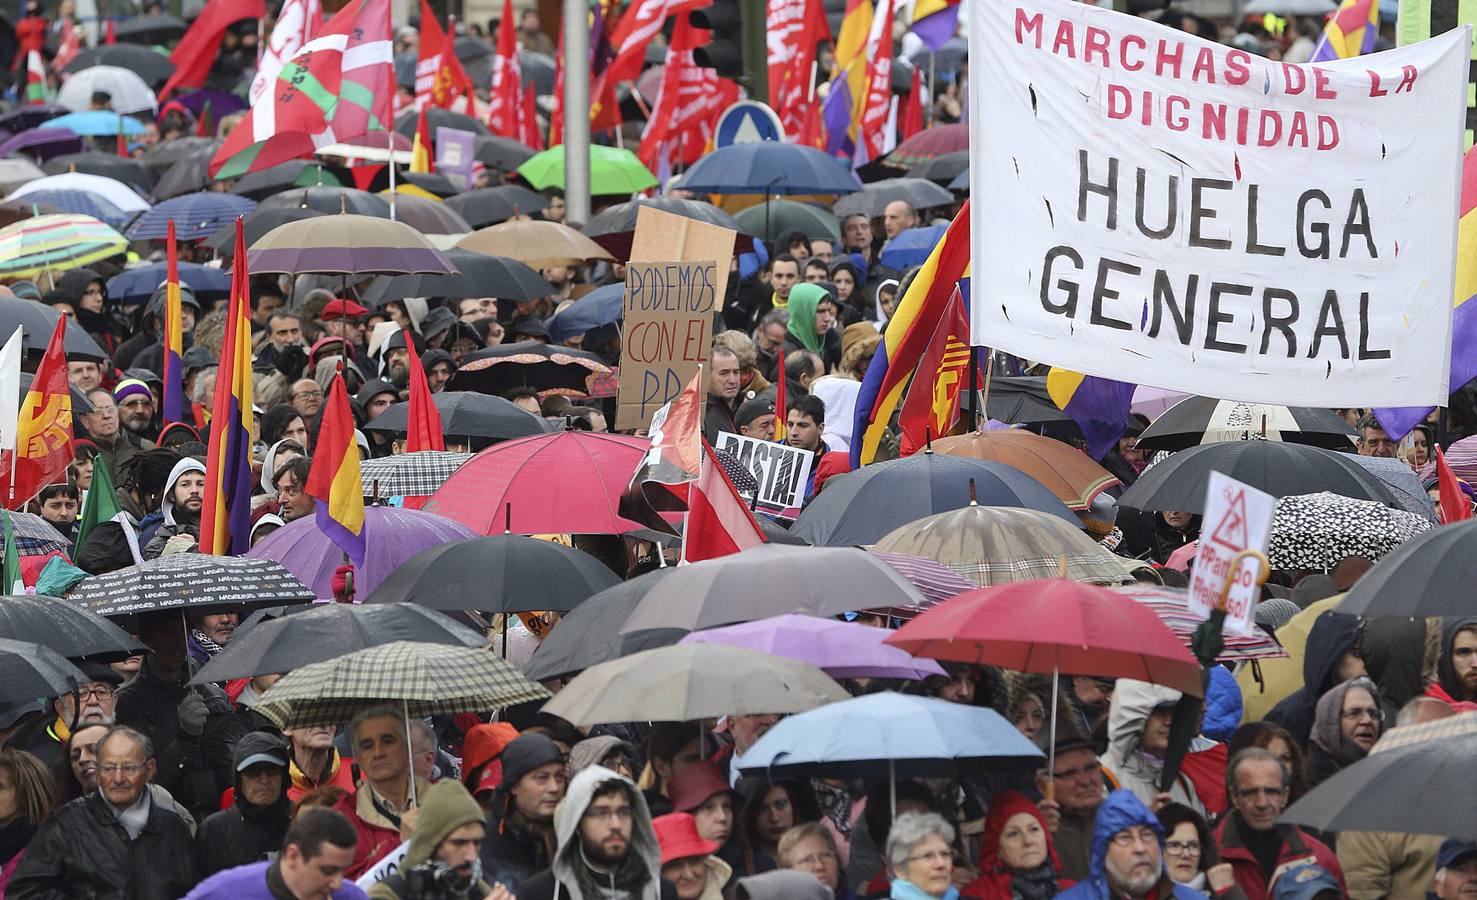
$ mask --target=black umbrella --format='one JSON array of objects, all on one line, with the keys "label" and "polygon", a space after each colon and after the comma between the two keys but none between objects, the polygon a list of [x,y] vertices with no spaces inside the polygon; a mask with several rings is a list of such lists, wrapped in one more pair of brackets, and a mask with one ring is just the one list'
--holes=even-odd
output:
[{"label": "black umbrella", "polygon": [[1139,446],[1152,450],[1181,450],[1192,446],[1220,441],[1268,440],[1304,444],[1338,450],[1351,450],[1354,446],[1355,432],[1342,418],[1330,409],[1247,403],[1194,396],[1180,401],[1160,415],[1139,437]]},{"label": "black umbrella", "polygon": [[1347,460],[1347,455],[1299,444],[1264,441],[1232,441],[1199,446],[1178,452],[1144,470],[1138,480],[1119,498],[1119,505],[1142,510],[1174,510],[1203,513],[1210,473],[1218,471],[1277,498],[1326,491],[1348,497],[1379,502],[1398,509],[1399,504],[1386,486],[1366,470]]},{"label": "black umbrella", "polygon": [[563,616],[538,646],[523,672],[532,680],[543,681],[576,673],[596,664],[644,650],[675,644],[688,633],[685,629],[660,629],[621,634],[620,628],[654,584],[674,572],[676,568],[661,568],[598,592]]},{"label": "black umbrella", "polygon": [[[439,412],[444,434],[450,437],[478,437],[509,439],[545,433],[545,420],[501,397],[471,392],[443,391],[433,395],[433,401]],[[407,430],[409,402],[400,402],[390,406],[363,428],[371,430],[403,434]]]},{"label": "black umbrella", "polygon": [[[11,335],[18,325],[24,328],[24,346],[26,350],[45,351],[60,315],[54,308],[39,303],[11,296],[0,298],[0,333]],[[108,356],[91,336],[73,319],[69,319],[64,334],[64,349],[69,357],[83,357],[99,361]]]},{"label": "black umbrella", "polygon": [[142,163],[136,160],[107,153],[89,151],[81,153],[66,154],[52,158],[43,163],[42,168],[48,175],[63,174],[73,171],[108,177],[138,188],[147,194],[152,191],[157,181],[154,172]]},{"label": "black umbrella", "polygon": [[142,45],[162,44],[183,37],[189,26],[183,20],[167,14],[155,14],[121,18],[114,26],[114,37],[121,43],[130,43]]},{"label": "black umbrella", "polygon": [[1477,519],[1469,519],[1431,529],[1407,541],[1381,560],[1356,582],[1339,605],[1339,611],[1364,616],[1467,616],[1472,614],[1471,587],[1477,574]]},{"label": "black umbrella", "polygon": [[619,582],[618,576],[591,555],[555,542],[510,534],[447,543],[424,551],[402,564],[376,588],[364,603],[409,602],[441,610],[475,610],[493,614],[533,611],[568,611],[590,596]]},{"label": "black umbrella", "polygon": [[[397,185],[410,184],[427,191],[442,199],[456,195],[461,190],[445,174],[435,173],[397,172]],[[381,167],[368,186],[368,190],[376,194],[389,188],[389,174],[388,167]]]},{"label": "black umbrella", "polygon": [[401,641],[481,647],[486,641],[481,634],[432,609],[408,603],[389,603],[370,605],[327,603],[314,605],[302,611],[256,623],[249,631],[238,630],[227,647],[209,661],[190,681],[197,685],[289,671],[369,647]]},{"label": "black umbrella", "polygon": [[524,84],[532,83],[538,96],[552,95],[556,78],[556,62],[552,56],[527,50],[519,50],[519,62],[521,74]]},{"label": "black umbrella", "polygon": [[888,179],[865,185],[861,191],[842,198],[835,203],[833,210],[838,219],[857,213],[862,213],[870,218],[883,216],[887,204],[897,201],[907,202],[914,210],[950,205],[956,201],[952,193],[932,181],[921,178],[904,177]]},{"label": "black umbrella", "polygon": [[815,545],[840,546],[871,544],[902,525],[933,514],[967,507],[973,500],[980,505],[1027,508],[1053,514],[1080,527],[1079,519],[1042,484],[1015,469],[998,463],[925,452],[905,458],[876,463],[827,481],[825,490],[804,509],[790,531]]},{"label": "black umbrella", "polygon": [[68,72],[76,72],[99,65],[119,67],[135,72],[149,87],[158,89],[173,74],[174,69],[167,56],[135,43],[119,43],[112,45],[106,45],[82,50],[64,69]]},{"label": "black umbrella", "polygon": [[[321,216],[326,214],[314,209],[263,209],[259,207],[244,216],[243,227],[246,242],[248,247],[270,231],[283,224]],[[203,242],[205,246],[215,251],[219,257],[229,261],[233,256],[235,247],[235,224],[231,223],[219,228]]]},{"label": "black umbrella", "polygon": [[477,135],[474,140],[473,157],[489,168],[505,172],[511,172],[534,155],[534,151],[522,143],[510,138],[499,136]]},{"label": "black umbrella", "polygon": [[597,354],[560,346],[552,346],[535,341],[525,341],[520,343],[498,345],[467,356],[445,387],[450,390],[462,390],[501,395],[511,388],[528,387],[540,392],[561,389],[586,394],[590,375],[608,375],[612,371]]},{"label": "black umbrella", "polygon": [[[153,145],[147,149],[141,159],[144,164],[161,173],[180,161],[203,155],[207,160],[216,153],[222,144],[220,139],[195,136],[185,136]],[[240,190],[232,192],[240,194]]]},{"label": "black umbrella", "polygon": [[105,662],[118,661],[146,651],[145,647],[124,630],[101,616],[61,599],[42,596],[7,596],[0,599],[0,638],[35,643],[68,657],[77,658],[86,657]]},{"label": "black umbrella", "polygon": [[72,110],[54,103],[22,106],[0,114],[0,128],[11,134],[18,134],[24,131],[41,126],[46,121],[70,113]]},{"label": "black umbrella", "polygon": [[1477,729],[1477,714],[1468,713],[1438,721],[1395,729],[1377,743],[1370,755],[1333,774],[1286,810],[1279,821],[1315,828],[1321,832],[1378,831],[1436,835],[1464,841],[1477,841],[1477,782],[1470,775],[1477,762],[1477,743],[1472,738]]},{"label": "black umbrella", "polygon": [[51,648],[30,642],[0,638],[0,703],[11,703],[65,695],[91,680],[74,665]]},{"label": "black umbrella", "polygon": [[389,203],[384,197],[353,188],[322,186],[313,186],[304,188],[293,188],[265,199],[257,206],[257,211],[272,209],[312,209],[325,214],[349,213],[388,219],[390,215]]},{"label": "black umbrella", "polygon": [[[429,130],[434,135],[437,128],[444,127],[471,132],[481,135],[490,135],[491,133],[485,124],[472,116],[439,108],[430,108],[425,111]],[[400,114],[395,123],[395,131],[407,137],[413,137],[417,126],[418,112],[412,109]]]},{"label": "black umbrella", "polygon": [[506,300],[529,301],[549,296],[556,291],[537,271],[519,261],[457,248],[443,252],[459,271],[445,275],[426,274],[375,277],[359,295],[362,302],[376,306],[392,300],[410,297],[439,297],[452,299],[491,296]]},{"label": "black umbrella", "polygon": [[519,215],[527,215],[548,208],[548,201],[541,195],[521,186],[505,185],[469,191],[449,198],[444,203],[457,212],[476,229],[501,222]]},{"label": "black umbrella", "polygon": [[649,207],[679,216],[733,230],[739,234],[734,249],[735,253],[753,252],[753,239],[735,218],[712,204],[702,201],[664,197],[634,199],[606,208],[591,220],[583,231],[618,259],[629,259],[639,209]]},{"label": "black umbrella", "polygon": [[312,590],[274,560],[189,553],[164,556],[112,572],[83,579],[72,592],[70,599],[101,615],[111,616],[169,610],[205,613],[309,602],[315,599]]},{"label": "black umbrella", "polygon": [[969,155],[967,150],[961,150],[940,155],[915,164],[907,173],[910,178],[925,179],[946,187],[961,174],[969,172]]},{"label": "black umbrella", "polygon": [[[317,161],[291,160],[286,162],[244,175],[235,181],[232,187],[232,193],[260,201],[298,187],[313,185],[331,187],[352,184],[352,177],[340,167]],[[337,206],[330,212],[339,212]]]},{"label": "black umbrella", "polygon": [[1060,410],[1052,400],[1047,390],[1045,376],[1005,376],[992,378],[989,395],[986,402],[986,416],[1004,423],[1037,425],[1046,423],[1074,421],[1067,414]]},{"label": "black umbrella", "polygon": [[156,201],[162,201],[186,194],[205,190],[211,182],[209,167],[211,154],[197,154],[174,163],[161,175],[153,190],[153,196]]}]

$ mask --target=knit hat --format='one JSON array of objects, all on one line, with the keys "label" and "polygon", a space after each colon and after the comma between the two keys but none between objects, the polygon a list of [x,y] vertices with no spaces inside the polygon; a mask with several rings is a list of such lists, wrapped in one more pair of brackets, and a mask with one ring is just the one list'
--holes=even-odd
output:
[{"label": "knit hat", "polygon": [[542,766],[552,763],[564,763],[564,757],[557,745],[548,737],[540,733],[522,734],[503,749],[501,756],[504,777],[503,784],[507,786],[514,785],[530,772]]},{"label": "knit hat", "polygon": [[1298,605],[1290,600],[1278,597],[1272,597],[1257,604],[1254,611],[1254,623],[1270,634],[1281,628],[1301,611]]},{"label": "knit hat", "polygon": [[114,401],[121,406],[129,396],[143,396],[152,401],[154,397],[153,392],[143,381],[130,378],[119,382],[113,393]]},{"label": "knit hat", "polygon": [[776,414],[776,408],[774,402],[766,398],[757,397],[746,401],[739,406],[734,417],[736,426],[741,427],[748,425],[756,419],[767,414]]}]

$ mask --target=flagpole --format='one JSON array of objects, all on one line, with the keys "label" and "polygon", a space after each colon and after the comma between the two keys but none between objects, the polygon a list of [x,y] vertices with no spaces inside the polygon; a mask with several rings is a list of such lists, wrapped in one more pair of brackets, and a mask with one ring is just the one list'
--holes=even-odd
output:
[{"label": "flagpole", "polygon": [[565,50],[564,111],[565,185],[566,223],[576,227],[588,224],[590,216],[590,122],[588,112],[590,105],[590,60],[589,9],[587,0],[563,0],[562,8]]}]

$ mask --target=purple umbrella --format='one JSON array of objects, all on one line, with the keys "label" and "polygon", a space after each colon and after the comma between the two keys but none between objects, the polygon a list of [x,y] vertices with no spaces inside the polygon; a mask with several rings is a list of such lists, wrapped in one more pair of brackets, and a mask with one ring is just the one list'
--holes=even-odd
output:
[{"label": "purple umbrella", "polygon": [[29,155],[42,160],[69,153],[80,152],[83,148],[83,139],[68,129],[42,127],[24,131],[9,138],[0,144],[0,157],[15,152],[25,151]]},{"label": "purple umbrella", "polygon": [[212,90],[197,90],[179,95],[174,99],[188,110],[197,120],[203,112],[206,103],[210,102],[212,123],[218,122],[225,117],[248,109],[248,105],[242,99],[231,93]]},{"label": "purple umbrella", "polygon": [[906,609],[890,608],[887,612],[895,617],[910,618],[927,608],[969,590],[975,590],[978,586],[964,578],[948,567],[931,559],[896,553],[874,552],[873,555],[885,562],[915,586],[928,602],[927,606],[917,609]]},{"label": "purple umbrella", "polygon": [[881,642],[894,632],[887,629],[800,614],[788,614],[745,623],[688,633],[678,643],[714,643],[741,647],[811,664],[836,678],[859,678],[863,677],[920,679],[945,674],[935,661],[916,657]]},{"label": "purple umbrella", "polygon": [[56,104],[49,103],[45,104],[22,106],[0,115],[0,128],[13,133],[36,127],[49,120],[70,113],[70,109]]},{"label": "purple umbrella", "polygon": [[[368,506],[365,510],[366,563],[355,572],[355,592],[358,599],[366,598],[391,572],[420,551],[449,542],[468,539],[477,536],[463,525],[435,514],[392,507]],[[333,597],[332,583],[335,570],[344,563],[343,553],[316,525],[315,516],[307,516],[291,523],[265,538],[248,552],[247,556],[274,560],[312,588],[317,598]]]}]

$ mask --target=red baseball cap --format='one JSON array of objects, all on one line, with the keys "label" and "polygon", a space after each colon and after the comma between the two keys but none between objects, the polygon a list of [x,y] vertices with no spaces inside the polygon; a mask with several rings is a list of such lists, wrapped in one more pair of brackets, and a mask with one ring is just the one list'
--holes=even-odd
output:
[{"label": "red baseball cap", "polygon": [[702,857],[711,855],[720,849],[720,843],[702,840],[697,829],[695,817],[687,813],[677,812],[655,818],[652,823],[660,848],[660,865],[665,866],[675,860],[693,857]]},{"label": "red baseball cap", "polygon": [[368,315],[369,309],[351,300],[341,298],[330,301],[324,306],[319,318],[325,322],[331,321],[343,318],[359,318]]}]

